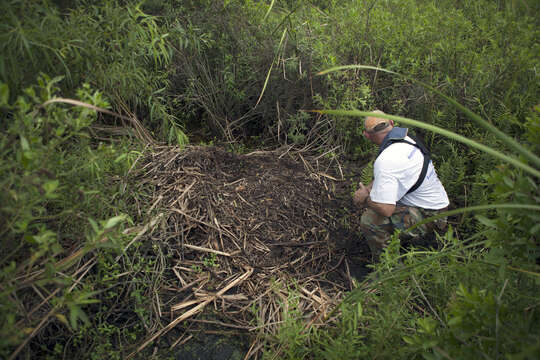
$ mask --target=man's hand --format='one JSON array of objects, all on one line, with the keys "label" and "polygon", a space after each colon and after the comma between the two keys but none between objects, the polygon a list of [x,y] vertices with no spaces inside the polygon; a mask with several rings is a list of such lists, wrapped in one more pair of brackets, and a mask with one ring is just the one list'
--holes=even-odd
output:
[{"label": "man's hand", "polygon": [[369,194],[371,191],[373,185],[373,181],[367,186],[360,182],[358,190],[354,193],[353,198],[353,203],[358,207],[362,209],[368,206],[378,214],[384,217],[390,217],[394,213],[396,206],[395,204],[387,204],[375,202],[369,199]]},{"label": "man's hand", "polygon": [[362,208],[366,206],[366,201],[369,195],[370,189],[370,188],[365,186],[364,184],[360,182],[358,190],[354,193],[353,198],[353,202],[357,207]]}]

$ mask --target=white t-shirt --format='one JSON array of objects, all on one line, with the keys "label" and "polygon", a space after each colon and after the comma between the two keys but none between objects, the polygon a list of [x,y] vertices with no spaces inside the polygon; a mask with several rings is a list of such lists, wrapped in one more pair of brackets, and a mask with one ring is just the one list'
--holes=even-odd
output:
[{"label": "white t-shirt", "polygon": [[[416,147],[405,143],[394,143],[386,148],[378,157],[374,164],[374,180],[370,196],[371,200],[375,202],[387,204],[396,204],[398,201],[404,205],[436,210],[444,208],[449,205],[449,200],[446,192],[436,173],[432,162],[430,161],[424,181],[416,190],[406,195],[406,192],[415,184],[419,177],[423,164],[424,157],[420,150]],[[415,143],[408,135],[405,140]]]}]

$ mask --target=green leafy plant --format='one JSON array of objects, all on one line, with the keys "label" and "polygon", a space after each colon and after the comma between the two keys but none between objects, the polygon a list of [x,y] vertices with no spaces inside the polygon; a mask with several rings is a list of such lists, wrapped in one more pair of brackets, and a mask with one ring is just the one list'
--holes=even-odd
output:
[{"label": "green leafy plant", "polygon": [[[90,126],[96,120],[96,112],[86,108],[75,108],[54,103],[43,110],[40,105],[54,98],[59,89],[57,85],[62,79],[42,75],[38,80],[38,85],[29,88],[13,102],[9,101],[7,84],[0,84],[3,94],[1,109],[3,135],[0,140],[0,166],[6,171],[0,182],[5,190],[0,197],[1,208],[2,246],[6,251],[0,262],[0,275],[3,291],[0,300],[2,308],[2,340],[0,352],[5,356],[15,357],[38,333],[43,331],[51,318],[55,318],[73,331],[78,331],[80,322],[88,324],[89,320],[84,308],[97,303],[96,292],[89,288],[77,288],[93,263],[91,254],[99,249],[108,248],[118,249],[126,238],[118,230],[131,219],[124,214],[115,214],[96,196],[105,192],[106,180],[104,174],[110,172],[124,173],[132,165],[121,161],[131,156],[129,152],[119,155],[120,150],[100,145],[93,151],[89,137]],[[109,106],[102,94],[86,85],[77,90],[80,101],[100,107]],[[45,302],[30,295],[34,292],[50,294]],[[88,153],[101,155],[81,164],[81,157]],[[105,220],[95,221],[91,219],[105,216]]]},{"label": "green leafy plant", "polygon": [[212,269],[218,267],[219,267],[219,263],[217,261],[217,255],[214,253],[210,253],[208,256],[203,259],[203,265],[207,268]]},{"label": "green leafy plant", "polygon": [[[539,332],[538,328],[531,329],[529,321],[524,325],[513,315],[508,314],[510,299],[503,300],[503,295],[510,281],[524,274],[538,278],[537,263],[538,245],[533,240],[540,228],[534,225],[538,217],[537,180],[540,176],[538,165],[539,158],[524,146],[497,130],[467,109],[466,114],[475,121],[482,124],[512,150],[518,152],[522,157],[517,158],[436,126],[398,116],[376,114],[355,110],[326,110],[318,111],[324,114],[363,116],[374,115],[391,119],[406,124],[426,129],[481,150],[502,160],[515,168],[503,165],[486,176],[493,189],[491,200],[499,201],[509,199],[520,202],[516,204],[494,204],[461,209],[453,212],[497,209],[498,215],[493,220],[477,214],[478,219],[488,229],[478,235],[485,236],[486,240],[466,246],[454,242],[452,246],[456,251],[463,252],[461,258],[467,270],[473,272],[490,265],[501,268],[497,276],[486,276],[482,283],[486,288],[478,288],[476,283],[470,292],[460,283],[457,268],[450,267],[454,277],[451,281],[458,290],[452,295],[459,299],[446,304],[440,302],[441,297],[437,297],[436,286],[426,283],[429,292],[427,297],[416,277],[426,278],[429,273],[420,269],[431,268],[447,258],[455,256],[445,252],[435,255],[429,255],[425,261],[419,261],[419,257],[430,252],[418,252],[413,249],[404,256],[410,265],[403,267],[396,260],[400,258],[396,236],[383,253],[376,273],[380,278],[375,282],[380,286],[389,283],[412,294],[416,287],[423,303],[429,310],[430,316],[415,320],[417,327],[416,335],[403,337],[404,341],[411,346],[408,351],[422,353],[428,358],[473,356],[489,356],[500,353],[511,354],[518,351],[515,334],[501,336],[502,329],[501,323],[511,324],[513,332],[521,333],[530,331]],[[523,292],[511,302],[522,308],[530,306],[529,290],[518,286],[521,290],[514,289],[513,295]],[[484,248],[486,252],[478,257],[465,250],[471,246]],[[355,301],[365,300],[365,296],[357,289],[352,292],[349,298]],[[501,292],[496,296],[487,289],[496,287],[504,279]],[[404,277],[410,277],[415,287],[397,283]],[[332,71],[355,68],[374,69],[366,66],[347,66],[328,70]],[[461,109],[454,100],[442,95],[445,99]],[[448,280],[442,290],[447,293],[450,286]],[[382,301],[383,309],[392,303]],[[402,319],[415,318],[411,313]],[[439,310],[448,315],[440,317]],[[528,284],[533,279],[526,279]],[[506,272],[511,268],[512,274]]]},{"label": "green leafy plant", "polygon": [[34,80],[35,74],[42,72],[56,76],[64,76],[63,89],[72,93],[84,83],[88,83],[108,94],[113,101],[110,107],[119,112],[129,111],[143,114],[143,123],[153,130],[157,130],[162,139],[183,145],[186,139],[182,129],[170,111],[168,100],[163,94],[168,85],[166,66],[171,60],[171,47],[167,40],[169,35],[158,25],[157,18],[142,11],[140,4],[128,2],[125,7],[115,1],[92,4],[78,2],[71,7],[62,11],[54,4],[46,0],[27,3],[11,0],[5,4],[5,11],[0,15],[2,32],[0,49],[5,56],[0,58],[0,79],[12,89],[12,96],[17,95],[14,91],[29,86]]}]

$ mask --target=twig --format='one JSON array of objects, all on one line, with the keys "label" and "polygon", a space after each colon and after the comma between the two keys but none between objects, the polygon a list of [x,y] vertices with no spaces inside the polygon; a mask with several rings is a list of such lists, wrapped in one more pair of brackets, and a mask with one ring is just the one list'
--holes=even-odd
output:
[{"label": "twig", "polygon": [[[161,213],[155,217],[147,224],[143,227],[139,233],[124,247],[123,252],[124,254],[128,248],[135,242],[141,238],[147,231],[155,226],[155,225],[161,218],[161,217],[165,214]],[[120,258],[123,255],[118,255],[115,260],[117,262]]]},{"label": "twig", "polygon": [[263,345],[258,336],[253,342],[249,349],[244,358],[244,360],[248,360],[252,355],[256,354]]},{"label": "twig", "polygon": [[28,343],[41,329],[45,323],[49,320],[50,317],[57,313],[60,308],[59,304],[58,306],[53,307],[34,329],[26,339],[19,346],[11,355],[8,360],[12,360],[15,359],[18,354]]},{"label": "twig", "polygon": [[208,248],[205,248],[193,245],[187,244],[183,244],[183,246],[191,249],[203,252],[213,253],[219,255],[225,256],[227,257],[231,257],[231,254],[216,250]]},{"label": "twig", "polygon": [[439,316],[438,314],[431,305],[430,303],[424,294],[417,281],[414,276],[415,275],[411,275],[411,277],[415,283],[422,297],[425,301],[435,316],[439,321],[443,327],[446,327],[446,325]]},{"label": "twig", "polygon": [[183,338],[185,334],[184,334],[178,338],[170,347],[169,350],[171,350],[178,345],[182,345],[186,343],[188,341],[194,336],[192,335],[187,336],[184,340]]},{"label": "twig", "polygon": [[173,328],[182,321],[187,319],[197,313],[203,310],[206,305],[213,301],[218,297],[224,294],[228,290],[242,282],[246,279],[254,272],[252,268],[238,278],[230,283],[222,289],[215,295],[208,298],[198,305],[180,316],[167,325],[166,327],[160,330],[153,335],[147,340],[134,352],[128,355],[127,359],[129,359],[141,351],[149,344],[162,335],[166,333]]},{"label": "twig", "polygon": [[200,299],[195,300],[185,301],[179,304],[172,306],[171,307],[171,312],[173,312],[199,303],[203,300]]},{"label": "twig", "polygon": [[[55,305],[47,314],[34,329],[31,333],[19,346],[10,356],[9,360],[15,359],[16,356],[41,329],[45,324],[51,316],[55,315],[60,309],[62,307],[59,305]],[[91,267],[96,263],[94,261],[86,270],[74,283],[67,291],[67,293],[71,293],[74,288],[86,274]],[[93,261],[95,260],[90,260]]]},{"label": "twig", "polygon": [[347,259],[345,259],[346,271],[347,278],[349,283],[350,289],[351,290],[353,289],[353,285],[350,273],[350,270]]},{"label": "twig", "polygon": [[251,327],[246,326],[242,326],[238,325],[230,324],[219,321],[215,321],[200,319],[188,319],[188,321],[193,322],[203,323],[216,325],[233,328],[247,330],[251,329]]}]

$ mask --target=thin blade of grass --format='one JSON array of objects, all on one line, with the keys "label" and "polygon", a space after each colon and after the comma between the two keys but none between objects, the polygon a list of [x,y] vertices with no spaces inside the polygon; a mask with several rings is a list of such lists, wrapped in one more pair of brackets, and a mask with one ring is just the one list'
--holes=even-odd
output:
[{"label": "thin blade of grass", "polygon": [[266,20],[270,13],[275,3],[275,0],[272,0],[271,4],[270,4],[269,8],[266,13],[263,19],[263,22],[266,21]]},{"label": "thin blade of grass", "polygon": [[284,29],[283,33],[281,37],[277,52],[276,51],[276,56],[272,62],[272,63],[266,77],[261,93],[254,107],[258,105],[261,100],[266,88],[275,62],[277,57],[278,57],[283,43],[283,41],[287,32],[287,29]]},{"label": "thin blade of grass", "polygon": [[534,176],[540,179],[540,171],[537,170],[515,158],[502,153],[487,146],[445,129],[418,121],[403,117],[356,110],[309,110],[307,111],[325,114],[344,116],[356,116],[358,117],[373,116],[399,121],[407,125],[419,127],[447,137],[454,140],[458,141],[487,153],[525,171]]},{"label": "thin blade of grass", "polygon": [[372,66],[360,65],[345,65],[331,68],[317,73],[317,75],[322,75],[337,71],[353,69],[363,69],[380,71],[399,76],[418,84],[434,92],[463,112],[470,118],[485,129],[490,132],[498,138],[510,148],[513,149],[534,163],[538,167],[540,167],[540,158],[524,147],[514,139],[503,132],[466,107],[462,105],[452,98],[439,91],[428,84],[405,75],[382,68]]},{"label": "thin blade of grass", "polygon": [[442,212],[434,216],[425,219],[410,227],[405,231],[410,231],[424,224],[446,217],[454,215],[468,212],[488,210],[499,209],[520,209],[525,210],[540,211],[540,205],[523,204],[507,203],[501,204],[493,204],[473,206]]}]

